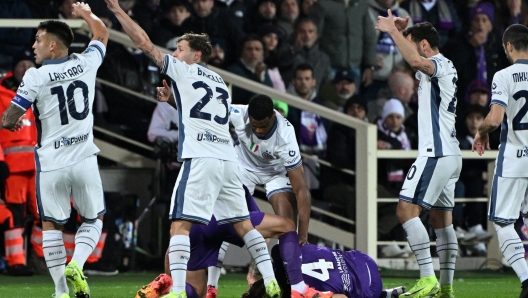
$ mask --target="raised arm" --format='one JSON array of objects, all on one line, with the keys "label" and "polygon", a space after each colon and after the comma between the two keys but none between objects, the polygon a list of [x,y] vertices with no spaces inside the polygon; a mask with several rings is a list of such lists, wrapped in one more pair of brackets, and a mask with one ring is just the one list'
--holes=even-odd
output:
[{"label": "raised arm", "polygon": [[118,0],[105,0],[109,10],[113,12],[122,26],[124,30],[138,48],[142,50],[160,69],[163,69],[164,63],[164,54],[158,49],[154,45],[149,38],[146,32],[125,13],[118,4]]},{"label": "raised arm", "polygon": [[72,5],[73,9],[73,15],[84,19],[88,25],[93,35],[92,40],[96,40],[99,41],[105,45],[105,47],[107,46],[109,34],[107,29],[104,23],[94,14],[93,14],[89,5],[82,2],[77,2]]}]

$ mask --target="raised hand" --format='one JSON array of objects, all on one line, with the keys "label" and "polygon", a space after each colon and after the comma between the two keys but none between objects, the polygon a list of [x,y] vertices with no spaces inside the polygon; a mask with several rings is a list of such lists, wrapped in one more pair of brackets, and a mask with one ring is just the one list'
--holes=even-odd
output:
[{"label": "raised hand", "polygon": [[72,15],[76,17],[82,17],[82,14],[86,13],[91,14],[91,9],[89,5],[83,2],[76,2],[78,3],[73,3],[72,7],[73,11],[72,10]]},{"label": "raised hand", "polygon": [[405,19],[398,17],[394,18],[394,22],[396,27],[398,30],[398,31],[402,31],[406,29],[408,25],[410,18],[408,15]]},{"label": "raised hand", "polygon": [[387,10],[388,14],[388,17],[386,17],[378,16],[378,21],[376,26],[375,29],[380,30],[380,31],[389,33],[391,31],[398,30],[395,24],[395,20],[390,9]]},{"label": "raised hand", "polygon": [[105,1],[107,5],[108,9],[114,13],[120,11],[121,9],[121,7],[119,5],[118,0],[105,0]]}]

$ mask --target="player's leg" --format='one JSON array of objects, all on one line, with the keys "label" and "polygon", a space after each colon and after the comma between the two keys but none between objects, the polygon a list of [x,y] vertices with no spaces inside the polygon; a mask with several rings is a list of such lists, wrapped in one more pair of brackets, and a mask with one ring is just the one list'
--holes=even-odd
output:
[{"label": "player's leg", "polygon": [[206,298],[216,298],[218,295],[218,283],[223,265],[223,261],[228,247],[229,247],[229,243],[223,242],[220,249],[218,254],[218,258],[215,266],[208,267],[207,280],[207,291]]},{"label": "player's leg", "polygon": [[512,267],[522,283],[523,289],[520,297],[528,297],[528,266],[524,259],[524,253],[522,241],[515,230],[514,224],[518,218],[519,212],[518,207],[524,202],[523,207],[523,215],[527,211],[525,205],[527,201],[528,178],[507,178],[494,175],[488,215],[490,221],[492,221],[496,230],[500,247],[504,257]]},{"label": "player's leg", "polygon": [[416,285],[407,292],[401,295],[401,297],[423,297],[436,294],[439,290],[439,285],[434,272],[430,250],[430,242],[428,233],[419,216],[424,207],[429,208],[432,204],[425,200],[439,195],[441,190],[431,184],[437,163],[438,158],[418,157],[408,173],[400,194],[397,210],[397,216],[407,235],[407,239],[412,250],[416,257],[419,266],[420,274],[420,279]]},{"label": "player's leg", "polygon": [[172,221],[170,233],[169,251],[168,253],[170,270],[173,281],[173,285],[167,297],[185,297],[186,277],[186,271],[190,256],[190,242],[189,233],[193,222],[208,224],[211,218],[219,190],[222,184],[223,162],[217,159],[209,158],[186,159],[181,168],[173,191],[170,209],[169,210],[169,217]]},{"label": "player's leg", "polygon": [[63,226],[67,221],[71,212],[70,199],[70,192],[71,186],[68,179],[69,172],[67,167],[62,169],[46,172],[37,172],[36,182],[37,204],[42,222],[42,248],[45,261],[55,285],[55,296],[60,297],[65,294],[68,295],[69,291],[65,276],[66,256],[66,251],[63,240],[62,233]]}]

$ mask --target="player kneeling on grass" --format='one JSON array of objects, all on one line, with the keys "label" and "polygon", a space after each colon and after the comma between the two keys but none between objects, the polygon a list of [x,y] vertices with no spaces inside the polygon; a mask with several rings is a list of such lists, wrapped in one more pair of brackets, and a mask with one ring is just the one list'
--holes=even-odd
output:
[{"label": "player kneeling on grass", "polygon": [[[301,247],[298,242],[298,238],[293,221],[280,216],[260,212],[248,189],[244,187],[246,194],[246,202],[250,211],[250,219],[252,224],[264,238],[278,238],[281,255],[281,258],[284,262],[289,279],[292,285],[289,297],[323,298],[332,297],[333,292],[321,292],[314,289],[305,284],[301,270],[302,263]],[[207,290],[207,268],[217,264],[219,254],[223,241],[240,247],[244,246],[244,242],[237,234],[231,225],[219,225],[213,215],[209,225],[194,225],[190,231],[190,244],[192,253],[188,262],[186,279],[187,285],[187,297],[205,297]],[[155,281],[139,290],[136,297],[141,298],[157,298],[166,281],[162,276],[158,281]],[[165,272],[169,274],[168,258],[165,258]]]},{"label": "player kneeling on grass", "polygon": [[[301,247],[302,256],[302,269],[303,279],[311,285],[320,290],[330,291],[334,293],[333,297],[366,298],[396,298],[405,291],[405,287],[399,287],[392,289],[382,289],[382,281],[378,271],[378,267],[374,260],[364,253],[359,251],[353,250],[344,252],[340,250],[336,250],[311,244],[307,244]],[[284,269],[280,264],[284,262],[279,246],[274,246],[271,253],[274,264],[275,275],[283,293],[288,293],[290,289],[290,285]],[[265,297],[265,287],[262,279],[258,279],[242,297],[245,298],[257,298]]]}]

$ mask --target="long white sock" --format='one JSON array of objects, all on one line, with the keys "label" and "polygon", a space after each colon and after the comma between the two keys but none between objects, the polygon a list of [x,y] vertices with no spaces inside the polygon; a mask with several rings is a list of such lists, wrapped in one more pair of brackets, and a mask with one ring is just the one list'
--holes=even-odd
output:
[{"label": "long white sock", "polygon": [[416,217],[409,220],[403,224],[403,228],[405,229],[410,247],[416,256],[420,271],[420,277],[426,277],[434,275],[434,270],[430,250],[430,242],[428,234],[426,229],[419,218]]},{"label": "long white sock", "polygon": [[223,242],[219,251],[218,258],[217,262],[215,266],[208,267],[208,280],[207,285],[210,285],[218,289],[218,282],[220,277],[221,271],[223,264],[223,260],[225,256],[227,248],[229,247],[229,243],[225,242]]},{"label": "long white sock", "polygon": [[75,238],[75,248],[72,260],[76,261],[82,269],[87,259],[94,250],[101,236],[102,228],[102,221],[98,218],[95,223],[83,223],[77,231]]},{"label": "long white sock", "polygon": [[512,223],[504,227],[494,224],[498,236],[499,246],[504,256],[508,262],[512,267],[518,276],[521,282],[528,279],[528,266],[524,258],[524,247],[520,238],[516,232]]},{"label": "long white sock", "polygon": [[169,266],[173,282],[172,291],[178,293],[185,291],[186,281],[186,274],[187,266],[190,256],[190,240],[189,236],[181,235],[176,235],[171,237],[169,245]]},{"label": "long white sock", "polygon": [[260,233],[255,229],[250,230],[243,238],[243,239],[250,254],[255,261],[256,265],[264,279],[264,284],[266,285],[273,280],[275,280],[275,278],[271,261],[266,242]]},{"label": "long white sock", "polygon": [[435,233],[437,237],[436,242],[436,250],[439,257],[440,269],[440,285],[452,285],[454,275],[456,260],[458,253],[458,244],[455,231],[452,224],[450,226],[440,229],[435,229]]},{"label": "long white sock", "polygon": [[62,232],[57,230],[50,230],[42,232],[42,242],[44,257],[47,266],[49,270],[55,285],[55,293],[57,297],[63,294],[69,294],[69,291],[64,273],[66,261],[66,252],[62,236]]}]

